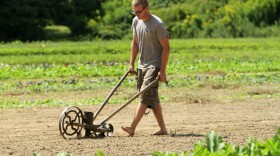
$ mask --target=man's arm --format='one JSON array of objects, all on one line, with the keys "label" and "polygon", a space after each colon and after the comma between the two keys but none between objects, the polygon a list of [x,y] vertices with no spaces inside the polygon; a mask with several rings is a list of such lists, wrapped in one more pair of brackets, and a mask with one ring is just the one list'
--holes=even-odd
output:
[{"label": "man's arm", "polygon": [[137,42],[135,37],[134,35],[132,40],[131,47],[131,52],[130,61],[130,65],[129,69],[131,74],[134,73],[134,64],[136,57],[138,53],[138,47]]},{"label": "man's arm", "polygon": [[160,81],[163,82],[167,82],[166,73],[166,68],[168,61],[170,50],[169,40],[167,36],[163,38],[160,42],[163,48],[162,55],[162,59],[160,71]]}]

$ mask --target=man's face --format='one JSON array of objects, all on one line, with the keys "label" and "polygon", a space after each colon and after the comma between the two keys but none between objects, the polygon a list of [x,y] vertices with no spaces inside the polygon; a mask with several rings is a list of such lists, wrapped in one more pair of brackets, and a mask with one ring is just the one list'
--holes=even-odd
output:
[{"label": "man's face", "polygon": [[139,18],[140,19],[142,19],[145,15],[146,6],[144,9],[142,5],[138,5],[137,7],[133,7],[133,14]]}]

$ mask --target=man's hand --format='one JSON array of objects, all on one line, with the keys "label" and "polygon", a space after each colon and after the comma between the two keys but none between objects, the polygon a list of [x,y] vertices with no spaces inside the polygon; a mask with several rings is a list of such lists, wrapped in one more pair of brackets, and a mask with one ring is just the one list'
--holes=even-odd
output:
[{"label": "man's hand", "polygon": [[129,68],[130,75],[131,73],[132,75],[137,73],[134,71],[134,66],[131,65]]},{"label": "man's hand", "polygon": [[166,76],[166,73],[161,71],[158,73],[158,77],[159,76],[161,82],[165,82],[167,85],[168,83]]}]

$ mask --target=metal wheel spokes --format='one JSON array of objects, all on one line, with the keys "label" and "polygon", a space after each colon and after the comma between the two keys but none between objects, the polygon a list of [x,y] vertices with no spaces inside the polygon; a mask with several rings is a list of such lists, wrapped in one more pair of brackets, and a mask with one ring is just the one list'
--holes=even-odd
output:
[{"label": "metal wheel spokes", "polygon": [[106,124],[104,128],[105,128],[107,132],[105,133],[106,135],[104,136],[112,136],[113,134],[114,129],[112,124]]},{"label": "metal wheel spokes", "polygon": [[81,110],[77,107],[70,107],[72,106],[65,108],[60,117],[59,123],[59,127],[60,133],[65,139],[69,139],[74,138],[81,137],[81,132],[83,128],[83,114]]}]

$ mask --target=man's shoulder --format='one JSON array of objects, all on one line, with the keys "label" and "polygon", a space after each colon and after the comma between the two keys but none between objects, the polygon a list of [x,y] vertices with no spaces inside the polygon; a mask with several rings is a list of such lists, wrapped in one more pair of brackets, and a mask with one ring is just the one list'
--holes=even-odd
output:
[{"label": "man's shoulder", "polygon": [[133,19],[133,23],[135,23],[139,20],[137,16],[136,15]]},{"label": "man's shoulder", "polygon": [[162,19],[157,16],[153,14],[152,13],[152,18],[155,22],[163,24],[164,22],[161,20]]}]

